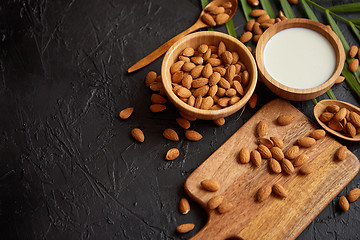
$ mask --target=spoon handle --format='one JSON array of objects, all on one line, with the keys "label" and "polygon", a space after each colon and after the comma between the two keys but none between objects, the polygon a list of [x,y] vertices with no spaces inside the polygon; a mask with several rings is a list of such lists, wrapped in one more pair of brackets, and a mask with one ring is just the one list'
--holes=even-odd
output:
[{"label": "spoon handle", "polygon": [[154,61],[162,55],[178,40],[184,36],[197,30],[201,28],[207,27],[208,26],[204,23],[199,19],[198,19],[195,24],[194,24],[189,28],[174,37],[162,45],[154,51],[142,59],[140,60],[128,69],[128,73],[130,73],[140,69],[146,66]]}]

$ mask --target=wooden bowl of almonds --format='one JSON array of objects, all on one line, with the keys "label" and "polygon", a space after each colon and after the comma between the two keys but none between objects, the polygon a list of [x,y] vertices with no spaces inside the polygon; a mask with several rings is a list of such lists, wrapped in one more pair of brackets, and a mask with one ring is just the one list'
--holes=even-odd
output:
[{"label": "wooden bowl of almonds", "polygon": [[231,115],[240,109],[247,103],[254,91],[257,81],[257,67],[254,59],[251,53],[243,43],[231,36],[223,33],[212,31],[204,31],[191,34],[177,41],[167,52],[163,60],[161,70],[162,80],[166,94],[172,103],[181,111],[189,115],[200,119],[209,120],[217,119]]}]

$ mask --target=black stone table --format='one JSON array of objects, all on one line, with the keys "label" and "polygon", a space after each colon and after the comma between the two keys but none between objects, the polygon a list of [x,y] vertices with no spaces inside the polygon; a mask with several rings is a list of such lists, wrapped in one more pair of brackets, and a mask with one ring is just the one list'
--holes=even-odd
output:
[{"label": "black stone table", "polygon": [[[240,127],[263,105],[276,97],[260,82],[257,87],[258,104],[255,109],[247,108],[226,118],[226,125],[217,128],[211,121],[197,120],[191,127],[205,136],[201,141],[193,143],[184,140],[184,131],[174,122],[179,112],[168,102],[166,111],[156,114],[149,112],[151,91],[144,84],[145,75],[150,69],[160,73],[161,58],[144,69],[131,74],[126,73],[127,68],[169,39],[193,24],[201,11],[200,0],[94,0],[90,1],[78,0],[49,1],[45,0],[1,0],[0,5],[0,207],[0,226],[1,239],[186,239],[194,235],[206,222],[206,213],[195,202],[189,201],[192,208],[188,215],[181,215],[177,209],[180,198],[186,196],[183,187],[185,178]],[[360,239],[360,201],[351,204],[349,212],[341,212],[337,206],[338,198],[359,185],[359,174],[322,212],[303,232],[297,239]],[[332,88],[337,98],[359,106],[359,101],[344,82]],[[181,141],[175,143],[164,140],[161,133],[166,128],[173,128],[179,132]],[[238,37],[244,32],[245,21],[240,7],[233,19]],[[313,102],[291,102],[313,121]],[[130,130],[135,127],[142,128],[147,140],[141,144],[135,143],[130,134]],[[195,229],[188,234],[180,235],[175,232],[176,226],[186,222],[196,223]],[[171,146],[179,148],[182,156],[171,162],[164,161],[164,155]],[[359,44],[347,25],[337,21],[350,45]],[[120,120],[118,114],[120,110],[131,106],[135,108],[134,114],[126,121]],[[337,140],[346,145],[356,156],[360,157],[359,144]],[[298,17],[305,16],[303,8],[299,5],[293,8]],[[343,1],[316,1],[325,6],[341,3]],[[341,14],[347,18],[360,17],[359,11],[349,14]],[[326,23],[323,12],[314,9],[320,20]],[[271,1],[276,12],[280,9],[279,1]],[[214,30],[226,33],[226,27],[222,26]],[[327,99],[326,93],[316,100]]]}]

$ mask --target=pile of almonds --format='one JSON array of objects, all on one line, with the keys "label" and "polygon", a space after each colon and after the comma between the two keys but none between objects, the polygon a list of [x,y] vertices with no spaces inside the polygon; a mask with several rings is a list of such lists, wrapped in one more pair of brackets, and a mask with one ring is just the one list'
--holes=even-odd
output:
[{"label": "pile of almonds", "polygon": [[209,26],[213,27],[219,25],[225,24],[230,18],[232,4],[230,1],[224,3],[220,6],[211,5],[206,7],[205,9],[205,13],[201,16],[201,20]]},{"label": "pile of almonds", "polygon": [[341,107],[337,105],[329,105],[325,110],[319,117],[320,121],[326,124],[332,129],[339,132],[342,132],[343,134],[353,138],[360,133],[360,115],[355,112],[348,109],[344,107]]},{"label": "pile of almonds", "polygon": [[249,82],[249,74],[245,65],[240,61],[238,52],[229,50],[222,41],[216,46],[209,46],[205,44],[201,44],[196,50],[190,47],[185,48],[180,55],[177,61],[169,68],[172,76],[172,85],[174,93],[184,102],[193,107],[208,110],[218,110],[232,105],[240,101],[246,90],[244,90],[247,86]]}]

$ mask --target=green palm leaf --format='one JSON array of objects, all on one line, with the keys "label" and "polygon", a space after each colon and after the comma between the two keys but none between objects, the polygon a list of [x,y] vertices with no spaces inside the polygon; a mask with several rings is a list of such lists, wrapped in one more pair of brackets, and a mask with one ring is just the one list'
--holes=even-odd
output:
[{"label": "green palm leaf", "polygon": [[251,18],[250,14],[252,10],[251,6],[247,3],[247,0],[240,0],[240,1],[243,11],[246,21],[249,21]]},{"label": "green palm leaf", "polygon": [[280,0],[280,3],[286,17],[289,18],[294,18],[296,17],[290,5],[287,0]]},{"label": "green palm leaf", "polygon": [[355,12],[360,11],[360,2],[356,2],[358,3],[353,3],[337,5],[327,8],[329,10],[333,12]]},{"label": "green palm leaf", "polygon": [[269,0],[260,0],[261,5],[262,7],[267,13],[270,17],[271,18],[276,18],[276,16],[271,5]]}]

